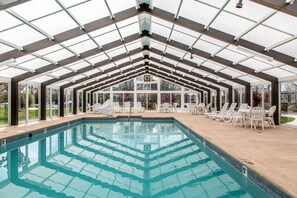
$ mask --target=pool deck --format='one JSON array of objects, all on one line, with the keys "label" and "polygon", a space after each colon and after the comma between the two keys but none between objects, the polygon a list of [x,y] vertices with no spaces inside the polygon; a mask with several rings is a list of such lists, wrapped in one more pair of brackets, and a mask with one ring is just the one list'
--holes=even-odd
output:
[{"label": "pool deck", "polygon": [[[267,128],[263,131],[259,129],[255,130],[248,128],[240,127],[239,124],[234,128],[228,123],[211,120],[202,115],[191,115],[184,113],[167,113],[147,112],[145,113],[133,113],[132,116],[155,117],[173,117],[198,133],[202,136],[222,149],[243,163],[248,167],[254,170],[264,177],[284,190],[294,197],[297,197],[297,129],[285,126],[278,126],[275,128]],[[79,114],[81,115],[72,116],[45,121],[39,121],[17,126],[4,127],[0,128],[0,139],[1,139],[38,129],[70,121],[84,117],[106,117],[101,115],[87,114]],[[114,114],[114,117],[121,115],[125,115],[123,112],[118,114]]]}]

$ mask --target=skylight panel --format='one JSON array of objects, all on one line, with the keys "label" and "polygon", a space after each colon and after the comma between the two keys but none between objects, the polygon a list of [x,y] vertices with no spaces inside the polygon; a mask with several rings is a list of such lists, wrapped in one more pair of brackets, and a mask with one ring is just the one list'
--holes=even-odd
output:
[{"label": "skylight panel", "polygon": [[169,63],[173,66],[175,66],[177,63],[178,62],[171,59],[165,57],[164,56],[163,61]]},{"label": "skylight panel", "polygon": [[63,47],[57,44],[58,45],[54,45],[43,49],[36,52],[35,53],[42,56],[46,54],[50,53],[63,49]]},{"label": "skylight panel", "polygon": [[64,68],[61,69],[61,68],[58,69],[53,71],[52,74],[53,75],[58,76],[62,76],[71,72],[71,71],[68,70]]},{"label": "skylight panel", "polygon": [[31,69],[37,69],[47,65],[50,65],[50,63],[41,59],[37,58],[36,58],[32,60],[21,64],[19,66],[25,67]]},{"label": "skylight panel", "polygon": [[120,40],[120,37],[117,31],[115,30],[113,31],[112,31],[97,37],[95,37],[93,38],[97,41],[99,45],[104,46],[104,45],[112,42],[118,40]]},{"label": "skylight panel", "polygon": [[245,61],[241,62],[241,65],[243,65],[249,68],[251,68],[257,70],[271,66],[270,64],[267,64],[261,61],[259,61],[253,58],[252,58],[250,59],[249,59]]},{"label": "skylight panel", "polygon": [[137,33],[139,33],[139,24],[137,23],[133,23],[133,24],[120,28],[119,30],[123,38],[124,38],[130,35]]},{"label": "skylight panel", "polygon": [[194,46],[194,48],[196,48],[202,50],[211,54],[212,54],[216,52],[220,49],[221,49],[221,47],[210,43],[204,41],[200,39],[201,40],[198,40]]},{"label": "skylight panel", "polygon": [[268,14],[269,13],[273,11],[273,9],[267,7],[251,1],[244,1],[244,7],[243,9],[239,9],[235,6],[238,1],[239,0],[231,0],[225,8],[224,10],[225,10],[232,13],[254,21],[258,21]]},{"label": "skylight panel", "polygon": [[51,0],[41,0],[43,1],[37,0],[32,0],[25,3],[17,5],[17,6],[11,8],[11,10],[12,10],[20,15],[30,21],[31,20],[50,14],[59,10],[61,10],[57,3],[55,1]]},{"label": "skylight panel", "polygon": [[80,61],[75,64],[73,64],[70,66],[67,65],[66,67],[68,67],[73,70],[78,70],[88,66],[90,66],[87,62],[83,61]]},{"label": "skylight panel", "polygon": [[153,33],[156,32],[157,32],[157,34],[162,36],[168,38],[171,30],[170,28],[172,27],[167,27],[156,23],[152,23],[151,26],[151,28]]},{"label": "skylight panel", "polygon": [[248,20],[231,14],[224,12],[223,11],[212,24],[211,27],[227,33],[232,35],[236,36],[240,34],[245,30],[247,29],[255,23]]},{"label": "skylight panel", "polygon": [[101,66],[100,69],[103,70],[104,70],[115,67],[116,66],[112,63],[109,63],[109,64]]},{"label": "skylight panel", "polygon": [[72,53],[65,49],[64,49],[57,51],[50,54],[43,56],[53,60],[58,62],[58,61],[68,58],[75,55],[72,54]]},{"label": "skylight panel", "polygon": [[131,43],[127,44],[126,45],[126,46],[129,52],[130,51],[131,51],[135,49],[140,49],[141,47],[141,43],[139,39],[138,41],[130,44]]},{"label": "skylight panel", "polygon": [[155,42],[153,39],[151,42],[151,47],[159,50],[163,52],[165,49],[165,45],[158,42]]},{"label": "skylight panel", "polygon": [[39,27],[48,33],[52,35],[55,35],[66,31],[77,27],[77,24],[64,12],[60,12],[40,19],[31,23]]},{"label": "skylight panel", "polygon": [[122,63],[130,62],[130,59],[127,57],[122,59],[114,62],[118,65],[124,64]]},{"label": "skylight panel", "polygon": [[9,68],[4,70],[3,69],[0,73],[0,76],[4,77],[8,77],[10,78],[23,74],[28,72],[26,71],[15,68]]},{"label": "skylight panel", "polygon": [[126,54],[126,49],[123,47],[113,50],[108,51],[108,53],[107,53],[110,57],[114,57],[122,54]]},{"label": "skylight panel", "polygon": [[42,83],[46,81],[48,81],[54,79],[50,77],[45,75],[46,76],[42,76],[31,79],[30,81],[38,83]]},{"label": "skylight panel", "polygon": [[113,0],[107,0],[108,4],[109,5],[112,12],[114,14],[121,11],[125,10],[132,7],[135,7],[136,10],[136,4],[135,0],[127,0],[123,1]]},{"label": "skylight panel", "polygon": [[171,35],[170,39],[176,41],[180,43],[186,44],[186,45],[190,46],[195,42],[196,38],[187,34],[177,31],[174,30]]},{"label": "skylight panel", "polygon": [[84,0],[59,0],[67,7],[68,7],[81,3],[86,1]]},{"label": "skylight panel", "polygon": [[177,13],[180,1],[176,0],[171,0],[171,1],[169,4],[168,1],[164,0],[159,0],[157,1],[153,1],[153,6],[171,13],[175,15]]},{"label": "skylight panel", "polygon": [[15,49],[13,48],[12,48],[0,43],[0,52],[3,53],[13,50]]},{"label": "skylight panel", "polygon": [[136,17],[132,17],[124,20],[117,23],[118,28],[120,28],[133,24],[137,23],[138,26],[138,16],[134,16]]},{"label": "skylight panel", "polygon": [[166,50],[166,53],[168,53],[180,58],[184,56],[185,54],[185,52],[177,49],[175,48],[170,47],[168,46]]},{"label": "skylight panel", "polygon": [[47,38],[33,29],[26,25],[22,25],[20,26],[19,26],[9,30],[10,31],[5,31],[0,33],[0,38],[19,46],[24,46],[29,44],[43,39],[45,38]]},{"label": "skylight panel", "polygon": [[14,17],[4,11],[0,11],[0,18],[2,22],[0,24],[0,31],[2,31],[15,26],[22,24],[22,22],[18,20]]},{"label": "skylight panel", "polygon": [[72,8],[68,9],[75,17],[80,23],[85,24],[95,21],[95,20],[103,18],[109,16],[109,13],[107,8],[103,0],[93,0],[88,2]]},{"label": "skylight panel", "polygon": [[100,54],[98,54],[87,59],[92,63],[95,64],[97,63],[108,59],[106,55],[102,53]]},{"label": "skylight panel", "polygon": [[183,1],[183,3],[180,12],[180,17],[184,17],[188,19],[205,25],[208,24],[218,11],[218,9],[203,4],[196,1]]},{"label": "skylight panel", "polygon": [[242,38],[244,39],[252,42],[266,47],[276,43],[289,37],[289,35],[272,29],[264,26],[262,25],[260,25],[248,33]]},{"label": "skylight panel", "polygon": [[208,61],[202,64],[202,65],[216,71],[217,70],[219,70],[223,68],[223,66],[216,64],[210,61]]},{"label": "skylight panel", "polygon": [[236,70],[226,68],[226,69],[219,71],[233,77],[237,77],[236,76],[244,74],[245,73],[239,72]]},{"label": "skylight panel", "polygon": [[137,58],[142,57],[142,53],[140,53],[136,54],[129,57],[133,60]]},{"label": "skylight panel", "polygon": [[262,72],[278,78],[291,76],[294,75],[295,75],[295,74],[285,70],[278,68],[275,68],[273,69],[268,70]]},{"label": "skylight panel", "polygon": [[297,34],[297,18],[282,12],[277,12],[277,13],[263,23],[264,24],[272,27],[289,33],[294,35]]},{"label": "skylight panel", "polygon": [[90,39],[89,40],[79,43],[75,45],[73,45],[70,47],[68,47],[78,53],[82,53],[88,51],[92,49],[98,48],[96,44]]},{"label": "skylight panel", "polygon": [[297,57],[297,39],[294,40],[289,42],[285,44],[273,49],[274,50],[279,52],[282,53],[286,54],[293,57]]},{"label": "skylight panel", "polygon": [[221,57],[225,59],[229,60],[233,62],[236,62],[241,60],[245,58],[246,58],[248,57],[240,54],[227,49],[225,49],[223,50],[216,55],[217,56]]},{"label": "skylight panel", "polygon": [[242,76],[244,77],[239,77],[238,79],[251,83],[255,83],[260,82],[260,79],[258,79],[248,76]]}]

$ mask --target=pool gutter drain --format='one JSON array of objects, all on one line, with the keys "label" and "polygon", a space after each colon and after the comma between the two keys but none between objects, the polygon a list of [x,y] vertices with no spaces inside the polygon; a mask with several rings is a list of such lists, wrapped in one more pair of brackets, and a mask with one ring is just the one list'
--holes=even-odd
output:
[{"label": "pool gutter drain", "polygon": [[242,165],[242,174],[246,177],[248,177],[248,170],[246,166]]}]

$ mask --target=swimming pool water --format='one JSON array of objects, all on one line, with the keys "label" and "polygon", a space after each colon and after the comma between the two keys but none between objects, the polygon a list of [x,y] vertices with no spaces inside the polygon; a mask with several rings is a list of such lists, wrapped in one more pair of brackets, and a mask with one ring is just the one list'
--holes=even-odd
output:
[{"label": "swimming pool water", "polygon": [[43,138],[44,134],[36,136],[29,140],[23,140],[13,143],[13,145],[2,148],[0,156],[0,198],[37,197],[109,197],[113,198],[118,197],[206,197],[269,197],[269,196],[207,148],[200,142],[186,136],[183,128],[173,121],[142,121],[87,121],[70,126],[66,129],[60,128],[50,132],[50,136]]}]

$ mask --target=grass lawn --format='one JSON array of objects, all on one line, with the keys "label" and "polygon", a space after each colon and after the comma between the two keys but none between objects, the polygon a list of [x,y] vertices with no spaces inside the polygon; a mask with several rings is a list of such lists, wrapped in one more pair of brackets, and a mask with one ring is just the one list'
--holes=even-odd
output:
[{"label": "grass lawn", "polygon": [[0,106],[0,125],[3,125],[8,123],[8,104],[5,104],[1,103]]},{"label": "grass lawn", "polygon": [[281,124],[283,124],[294,121],[295,119],[296,118],[283,116],[281,118]]}]

